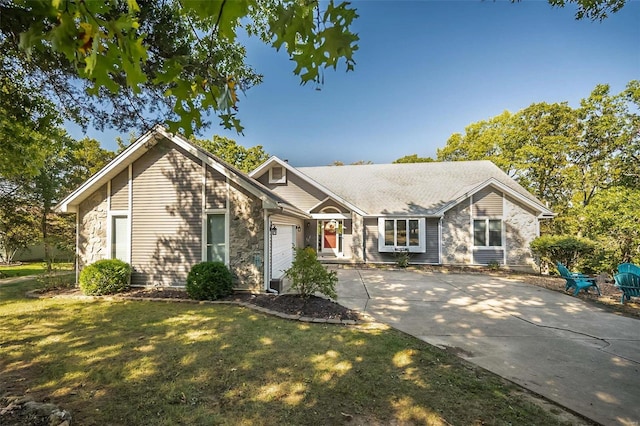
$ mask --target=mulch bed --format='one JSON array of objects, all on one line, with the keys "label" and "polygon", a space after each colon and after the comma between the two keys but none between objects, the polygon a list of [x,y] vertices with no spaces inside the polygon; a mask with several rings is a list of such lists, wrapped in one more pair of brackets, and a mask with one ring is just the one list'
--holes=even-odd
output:
[{"label": "mulch bed", "polygon": [[[218,300],[225,301],[245,302],[287,314],[315,318],[347,320],[357,320],[361,318],[358,313],[330,300],[315,296],[304,298],[297,294],[285,294],[279,295],[262,293],[258,294],[254,294],[242,292],[238,292],[229,296]],[[190,299],[185,290],[174,289],[134,289],[122,295],[134,297],[148,297]]]},{"label": "mulch bed", "polygon": [[[330,300],[321,297],[313,296],[305,298],[297,294],[284,294],[280,295],[270,294],[254,294],[242,292],[238,292],[219,300],[223,301],[240,302],[248,303],[286,314],[311,318],[345,320],[361,320],[362,318],[359,313]],[[119,295],[127,297],[152,298],[175,299],[190,299],[185,290],[166,288],[134,288]]]}]

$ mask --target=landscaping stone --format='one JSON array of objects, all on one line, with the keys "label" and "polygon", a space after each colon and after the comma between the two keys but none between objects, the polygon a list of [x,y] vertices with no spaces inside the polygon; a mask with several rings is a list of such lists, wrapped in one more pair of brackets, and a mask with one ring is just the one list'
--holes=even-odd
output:
[{"label": "landscaping stone", "polygon": [[54,404],[34,401],[30,396],[5,396],[0,399],[0,424],[7,426],[18,426],[22,425],[39,426],[71,426],[72,417],[70,412],[62,409]]}]

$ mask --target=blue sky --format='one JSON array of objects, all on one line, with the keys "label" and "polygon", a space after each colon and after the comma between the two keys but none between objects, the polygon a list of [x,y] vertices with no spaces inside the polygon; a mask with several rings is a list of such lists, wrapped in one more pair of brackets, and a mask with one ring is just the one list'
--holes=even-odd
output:
[{"label": "blue sky", "polygon": [[[408,154],[435,157],[437,148],[443,147],[451,134],[464,131],[466,125],[500,114],[505,110],[515,112],[533,103],[566,101],[574,107],[600,83],[610,84],[613,93],[619,93],[631,79],[640,79],[640,1],[632,0],[618,13],[601,22],[574,19],[575,9],[571,6],[561,9],[553,8],[545,1],[524,1],[514,4],[504,1],[361,1],[353,2],[360,16],[353,27],[360,37],[355,72],[326,70],[323,90],[317,91],[313,85],[301,86],[286,55],[254,40],[248,43],[248,63],[264,76],[264,82],[240,97],[239,116],[245,128],[243,136],[214,125],[198,136],[208,139],[214,134],[230,137],[246,147],[262,145],[267,152],[289,161],[294,166],[328,165],[337,160],[349,163],[360,160],[387,163]],[[115,132],[100,133],[89,129],[88,136],[98,139],[106,149],[116,149]],[[71,125],[68,130],[76,139],[84,135]]]}]

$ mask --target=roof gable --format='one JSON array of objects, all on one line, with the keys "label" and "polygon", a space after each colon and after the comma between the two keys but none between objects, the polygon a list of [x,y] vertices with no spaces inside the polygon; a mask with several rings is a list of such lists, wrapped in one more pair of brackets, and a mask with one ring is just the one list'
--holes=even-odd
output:
[{"label": "roof gable", "polygon": [[344,206],[340,203],[330,197],[327,197],[309,210],[310,213],[325,213],[326,210],[332,210],[334,213],[336,209],[340,213],[349,213],[349,209]]},{"label": "roof gable", "polygon": [[303,173],[301,173],[301,169],[293,167],[287,162],[282,160],[275,156],[272,156],[249,174],[249,176],[255,179],[258,179],[272,167],[276,165],[283,167],[287,170],[287,173],[292,173],[325,194],[339,204],[348,208],[363,216],[368,216],[367,212],[349,200],[343,198],[334,192],[330,188],[325,186],[320,182],[311,178]]},{"label": "roof gable", "polygon": [[161,140],[165,139],[175,144],[194,157],[204,162],[209,166],[262,200],[266,208],[286,208],[294,213],[305,215],[303,212],[290,205],[284,200],[238,169],[203,149],[194,145],[181,136],[169,133],[161,126],[156,126],[135,141],[102,169],[86,181],[64,199],[55,207],[58,212],[75,212],[79,204],[94,191],[124,170],[132,163],[145,154]]}]

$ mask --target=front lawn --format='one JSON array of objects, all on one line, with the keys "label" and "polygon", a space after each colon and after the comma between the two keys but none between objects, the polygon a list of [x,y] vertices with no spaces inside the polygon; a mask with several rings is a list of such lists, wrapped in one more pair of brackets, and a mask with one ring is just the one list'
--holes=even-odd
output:
[{"label": "front lawn", "polygon": [[309,324],[269,317],[246,308],[224,305],[130,301],[83,301],[59,299],[25,299],[24,292],[38,284],[31,282],[0,285],[0,394],[29,395],[39,401],[49,401],[73,413],[73,425],[120,425],[231,424],[235,425],[328,424],[410,424],[459,425],[484,424],[559,424],[555,416],[529,401],[519,388],[454,356],[397,331],[380,326],[351,327],[322,324]]},{"label": "front lawn", "polygon": [[[46,271],[46,264],[43,262],[33,262],[31,263],[23,263],[19,265],[6,265],[0,264],[0,277],[17,277],[42,274]],[[68,262],[64,263],[53,263],[53,270],[73,270],[73,264]]]}]

